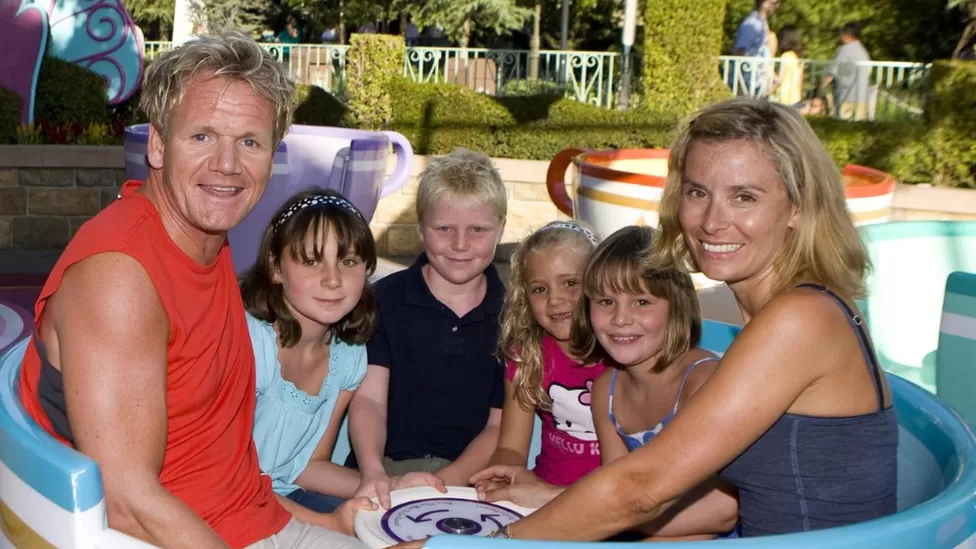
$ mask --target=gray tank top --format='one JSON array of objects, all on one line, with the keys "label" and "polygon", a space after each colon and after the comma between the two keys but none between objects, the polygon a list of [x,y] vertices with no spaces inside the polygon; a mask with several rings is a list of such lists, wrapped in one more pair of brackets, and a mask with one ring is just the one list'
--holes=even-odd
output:
[{"label": "gray tank top", "polygon": [[849,306],[832,291],[820,285],[802,284],[828,294],[844,309],[860,343],[877,394],[878,411],[860,416],[833,418],[785,414],[759,439],[723,470],[722,476],[737,488],[739,493],[739,536],[747,537],[807,531],[861,522],[896,513],[898,427],[893,406],[885,408],[881,380],[881,370],[860,319]]}]

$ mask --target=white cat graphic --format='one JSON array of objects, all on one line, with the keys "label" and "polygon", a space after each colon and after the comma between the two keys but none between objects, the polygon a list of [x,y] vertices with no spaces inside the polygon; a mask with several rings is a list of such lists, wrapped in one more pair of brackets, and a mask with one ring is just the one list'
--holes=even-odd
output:
[{"label": "white cat graphic", "polygon": [[580,440],[593,441],[597,440],[590,409],[592,381],[588,381],[585,387],[570,389],[557,383],[552,383],[547,391],[552,403],[552,413],[556,428]]}]

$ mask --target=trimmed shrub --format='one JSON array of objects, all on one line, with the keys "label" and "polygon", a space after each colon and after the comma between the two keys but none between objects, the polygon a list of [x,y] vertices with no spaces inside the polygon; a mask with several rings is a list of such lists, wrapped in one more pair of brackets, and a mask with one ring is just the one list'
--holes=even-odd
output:
[{"label": "trimmed shrub", "polygon": [[730,88],[721,81],[716,60],[721,53],[726,0],[654,0],[645,3],[644,21],[653,22],[644,26],[644,43],[642,76],[643,92],[641,107],[654,115],[665,118],[679,118],[705,105],[728,98],[731,94]]},{"label": "trimmed shrub", "polygon": [[0,88],[0,145],[5,144],[11,144],[16,141],[18,128],[20,126],[22,101],[19,95],[14,92],[4,88]]},{"label": "trimmed shrub", "polygon": [[349,108],[338,99],[321,88],[313,85],[297,84],[294,99],[295,112],[294,117],[294,124],[301,124],[327,126],[347,126],[351,124],[349,117]]},{"label": "trimmed shrub", "polygon": [[103,77],[76,64],[48,55],[42,62],[35,93],[35,105],[34,118],[40,121],[61,124],[76,124],[109,123],[109,115],[106,82]]},{"label": "trimmed shrub", "polygon": [[375,34],[355,34],[351,36],[346,65],[347,93],[353,123],[359,128],[377,130],[386,128],[393,117],[393,100],[390,94],[392,81],[402,74],[405,49],[403,37]]},{"label": "trimmed shrub", "polygon": [[457,147],[476,149],[495,157],[547,160],[566,147],[603,148],[632,148],[665,146],[670,142],[674,123],[656,121],[637,111],[623,112],[608,110],[552,95],[504,97],[491,97],[460,86],[448,84],[417,84],[401,78],[393,84],[394,118],[390,128],[407,136],[417,154],[445,154]]}]

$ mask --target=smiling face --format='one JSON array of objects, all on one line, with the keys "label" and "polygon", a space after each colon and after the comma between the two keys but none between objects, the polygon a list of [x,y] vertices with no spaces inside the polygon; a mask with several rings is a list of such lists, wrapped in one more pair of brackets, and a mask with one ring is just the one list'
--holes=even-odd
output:
[{"label": "smiling face", "polygon": [[663,348],[669,319],[669,302],[648,292],[636,294],[619,292],[605,292],[590,299],[590,319],[593,332],[601,346],[612,359],[623,367],[652,364]]},{"label": "smiling face", "polygon": [[467,284],[481,275],[491,262],[502,233],[502,225],[490,204],[470,198],[458,198],[448,193],[434,200],[418,227],[430,266],[436,275],[451,284],[460,285]]},{"label": "smiling face", "polygon": [[790,203],[786,190],[773,164],[753,143],[746,141],[715,142],[699,141],[692,144],[686,158],[678,217],[690,254],[704,275],[711,279],[726,282],[735,290],[735,285],[761,282],[770,278],[776,258],[783,248],[789,231],[796,226],[798,215]]},{"label": "smiling face", "polygon": [[[338,322],[357,306],[363,291],[367,276],[367,265],[352,248],[340,258],[338,241],[331,226],[323,224],[317,239],[310,234],[306,240],[305,256],[293,257],[289,249],[285,250],[278,267],[273,274],[273,282],[283,286],[283,295],[286,306],[303,328],[303,333],[312,333],[313,325],[330,326]],[[316,241],[323,244],[321,253],[317,255],[315,247]]]},{"label": "smiling face", "polygon": [[531,253],[526,256],[526,291],[534,318],[543,329],[556,340],[565,351],[569,341],[572,321],[572,313],[580,296],[580,271],[587,257],[586,253],[571,246],[553,245]]},{"label": "smiling face", "polygon": [[273,136],[275,115],[271,101],[256,94],[246,82],[211,76],[194,76],[187,85],[184,97],[169,114],[167,136],[162,136],[154,125],[150,127],[148,154],[151,181],[155,181],[153,192],[157,194],[160,202],[157,206],[166,226],[174,226],[183,234],[222,235],[242,221],[258,202],[270,178],[274,151]]}]

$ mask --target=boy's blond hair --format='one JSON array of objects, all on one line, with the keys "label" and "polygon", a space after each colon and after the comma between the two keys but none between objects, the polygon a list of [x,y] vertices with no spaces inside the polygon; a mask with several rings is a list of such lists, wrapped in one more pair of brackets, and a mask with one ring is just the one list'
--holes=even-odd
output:
[{"label": "boy's blond hair", "polygon": [[458,147],[450,154],[432,159],[420,175],[416,206],[418,223],[423,224],[426,216],[436,200],[445,195],[460,199],[472,198],[480,202],[490,204],[500,223],[504,225],[507,215],[507,191],[500,174],[486,155]]}]

